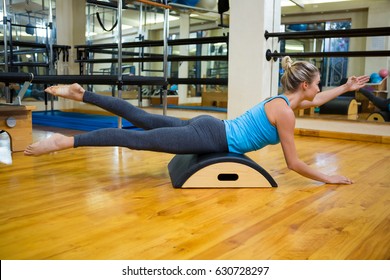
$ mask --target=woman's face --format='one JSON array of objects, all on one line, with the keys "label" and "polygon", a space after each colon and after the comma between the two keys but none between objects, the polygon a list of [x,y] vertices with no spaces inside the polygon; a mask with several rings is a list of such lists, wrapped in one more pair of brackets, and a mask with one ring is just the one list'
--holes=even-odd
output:
[{"label": "woman's face", "polygon": [[320,85],[320,76],[318,72],[317,74],[313,80],[311,84],[310,83],[306,90],[306,96],[308,100],[312,101],[316,95],[316,94],[320,92],[319,83]]}]

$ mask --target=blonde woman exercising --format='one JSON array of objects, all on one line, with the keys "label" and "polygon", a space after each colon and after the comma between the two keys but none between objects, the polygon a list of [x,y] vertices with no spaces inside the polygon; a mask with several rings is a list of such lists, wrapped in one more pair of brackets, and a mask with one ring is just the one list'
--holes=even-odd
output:
[{"label": "blonde woman exercising", "polygon": [[222,121],[211,116],[203,115],[187,120],[167,116],[151,114],[120,99],[113,97],[100,95],[84,90],[79,84],[73,84],[69,86],[53,86],[46,89],[49,94],[77,101],[93,104],[124,118],[143,130],[141,131],[112,128],[101,129],[69,137],[61,134],[55,134],[48,138],[33,144],[27,147],[24,154],[28,156],[37,156],[61,150],[86,146],[118,146],[138,150],[145,150],[177,154],[197,154],[219,152],[230,152],[242,154],[259,149],[271,144],[281,143],[284,155],[288,168],[308,178],[330,184],[352,184],[352,180],[342,175],[328,175],[310,167],[298,158],[294,140],[295,116],[293,110],[319,106],[333,99],[346,92],[360,89],[369,81],[369,76],[350,77],[346,83],[338,87],[319,93],[320,74],[318,69],[310,63],[305,61],[299,61],[293,62],[290,57],[283,57],[282,66],[285,71],[281,79],[284,93],[261,102],[236,119]]}]

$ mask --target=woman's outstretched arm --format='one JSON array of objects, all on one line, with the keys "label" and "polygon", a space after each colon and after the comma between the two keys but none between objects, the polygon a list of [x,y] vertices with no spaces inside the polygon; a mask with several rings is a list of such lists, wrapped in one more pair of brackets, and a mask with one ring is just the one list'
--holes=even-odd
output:
[{"label": "woman's outstretched arm", "polygon": [[363,87],[369,80],[369,76],[358,76],[360,77],[351,76],[346,83],[342,85],[335,88],[324,91],[318,93],[312,101],[308,101],[306,100],[301,102],[299,109],[303,109],[320,106],[324,104],[346,92],[350,91],[354,91],[359,89]]}]

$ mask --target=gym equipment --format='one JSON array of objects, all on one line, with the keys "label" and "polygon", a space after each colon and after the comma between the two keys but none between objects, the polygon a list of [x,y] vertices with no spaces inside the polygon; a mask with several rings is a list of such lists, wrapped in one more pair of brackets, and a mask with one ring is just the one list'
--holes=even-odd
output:
[{"label": "gym equipment", "polygon": [[217,9],[218,7],[218,12],[220,15],[220,26],[223,27],[228,27],[228,26],[224,24],[223,18],[223,14],[229,10],[230,8],[229,0],[218,0],[218,4]]},{"label": "gym equipment", "polygon": [[320,114],[333,114],[350,115],[354,115],[358,113],[358,103],[354,98],[348,97],[338,97],[320,106]]},{"label": "gym equipment", "polygon": [[382,111],[378,111],[380,112],[375,112],[370,114],[367,118],[367,121],[386,122],[389,122],[390,120],[390,112]]},{"label": "gym equipment", "polygon": [[26,11],[28,15],[28,22],[25,28],[25,32],[30,35],[33,36],[35,33],[35,26],[31,24],[30,13],[30,11]]},{"label": "gym equipment", "polygon": [[[117,48],[117,44],[111,43],[103,43],[105,44],[83,45],[77,45],[75,46],[77,54],[77,58],[74,62],[81,63],[114,63],[118,60],[114,58],[94,59],[89,59],[89,54],[105,53],[109,49],[113,49]],[[191,38],[168,40],[167,43],[169,47],[196,44],[208,44],[219,43],[228,44],[229,36],[215,36],[213,37],[195,38]],[[140,57],[133,57],[135,56],[139,56],[139,53],[126,51],[122,54],[126,57],[122,57],[123,62],[163,62],[163,55],[152,53],[145,53]],[[210,55],[198,56],[168,55],[168,61],[228,61],[228,55]],[[146,40],[148,41],[125,42],[121,45],[126,49],[133,48],[160,47],[164,47],[164,40]],[[81,71],[80,74],[84,74]]]},{"label": "gym equipment", "polygon": [[32,112],[35,108],[35,106],[29,106],[7,105],[0,105],[0,131],[4,131],[8,133],[11,141],[11,149],[13,152],[22,151],[32,142]]},{"label": "gym equipment", "polygon": [[177,155],[168,163],[168,168],[172,184],[174,188],[244,188],[249,187],[253,188],[268,187],[277,187],[278,185],[269,173],[251,159],[245,155],[232,153],[210,153],[208,154],[189,154]]},{"label": "gym equipment", "polygon": [[116,20],[112,26],[111,28],[106,28],[104,25],[103,21],[100,16],[99,12],[96,12],[97,19],[99,23],[99,24],[104,31],[109,32],[113,31],[117,25],[118,23],[118,19],[116,19]]}]

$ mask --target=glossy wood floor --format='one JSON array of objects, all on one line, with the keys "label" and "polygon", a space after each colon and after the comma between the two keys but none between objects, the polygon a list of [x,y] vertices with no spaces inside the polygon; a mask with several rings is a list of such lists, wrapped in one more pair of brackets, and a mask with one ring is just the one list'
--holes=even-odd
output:
[{"label": "glossy wood floor", "polygon": [[[390,259],[390,145],[353,141],[303,137],[296,137],[299,154],[306,163],[325,172],[345,174],[357,182],[349,186],[324,185],[302,177],[286,169],[280,145],[272,146],[248,155],[270,172],[279,184],[279,188],[253,189],[175,189],[171,187],[167,166],[173,155],[116,148],[80,148],[38,157],[26,157],[21,153],[9,154],[4,146],[5,141],[3,136],[0,159],[0,259],[353,259]],[[51,132],[34,129],[34,140],[48,136]]]}]

